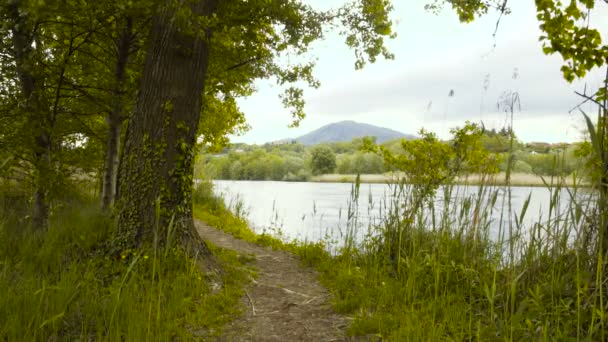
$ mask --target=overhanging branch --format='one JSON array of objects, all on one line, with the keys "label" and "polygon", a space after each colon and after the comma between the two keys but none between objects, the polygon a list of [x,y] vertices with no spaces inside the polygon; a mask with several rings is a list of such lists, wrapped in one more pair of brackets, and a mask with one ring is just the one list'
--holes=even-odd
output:
[{"label": "overhanging branch", "polygon": [[241,62],[225,69],[225,71],[229,71],[241,67],[258,60],[261,58],[257,57],[254,57],[247,60]]}]

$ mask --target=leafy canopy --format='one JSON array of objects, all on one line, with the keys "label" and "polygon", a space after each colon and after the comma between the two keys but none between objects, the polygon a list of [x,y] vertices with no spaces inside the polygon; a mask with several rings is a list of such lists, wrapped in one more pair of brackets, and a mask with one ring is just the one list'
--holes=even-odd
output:
[{"label": "leafy canopy", "polygon": [[[200,130],[203,143],[209,146],[223,146],[227,141],[227,135],[241,133],[248,129],[244,115],[236,105],[235,98],[249,96],[255,92],[254,81],[261,79],[274,79],[283,89],[281,100],[285,107],[290,108],[293,119],[292,125],[296,127],[305,116],[304,108],[305,104],[302,84],[316,89],[320,84],[313,74],[315,64],[308,52],[311,43],[324,37],[326,30],[341,26],[340,33],[345,37],[346,45],[352,48],[355,54],[355,68],[360,69],[368,62],[373,63],[380,56],[391,60],[393,56],[384,45],[385,37],[393,37],[389,15],[392,7],[388,0],[360,0],[326,11],[320,11],[300,1],[270,0],[254,0],[245,2],[221,2],[214,18],[200,18],[201,23],[213,32],[211,44],[211,54],[208,78],[204,97],[206,102],[202,110]],[[191,18],[191,13],[184,13],[184,26],[193,25],[185,18]]]},{"label": "leafy canopy", "polygon": [[467,122],[463,128],[455,128],[451,130],[453,137],[449,142],[440,141],[435,134],[421,129],[419,133],[421,139],[409,140],[402,139],[400,143],[402,151],[395,153],[385,146],[375,144],[368,139],[364,145],[364,149],[381,155],[387,165],[404,173],[405,182],[423,187],[427,191],[433,193],[440,185],[450,181],[458,175],[476,173],[480,174],[497,173],[499,162],[496,156],[491,154],[483,145],[482,138],[484,133],[482,128],[475,124]]},{"label": "leafy canopy", "polygon": [[320,145],[315,147],[311,151],[311,169],[312,173],[316,175],[323,174],[328,174],[334,172],[337,166],[336,161],[336,155],[330,147],[326,145]]}]

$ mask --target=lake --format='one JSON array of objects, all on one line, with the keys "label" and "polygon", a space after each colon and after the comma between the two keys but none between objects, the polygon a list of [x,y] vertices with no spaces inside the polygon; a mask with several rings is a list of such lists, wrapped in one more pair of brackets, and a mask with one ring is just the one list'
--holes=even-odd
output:
[{"label": "lake", "polygon": [[[366,231],[368,226],[379,222],[382,210],[381,203],[392,194],[390,186],[385,184],[361,184],[359,199],[356,204],[352,203],[351,196],[353,185],[346,183],[284,182],[270,181],[213,181],[215,193],[223,196],[226,202],[234,211],[235,205],[239,204],[251,226],[257,233],[268,232],[274,235],[278,235],[287,240],[296,239],[309,241],[328,240],[341,240],[348,224],[349,208],[351,213],[356,212],[356,215],[351,215],[351,226],[356,218],[360,239]],[[533,223],[546,219],[551,196],[549,189],[541,187],[511,187],[512,212],[519,213],[529,195],[530,201],[523,222],[524,227],[531,227]],[[505,187],[495,187],[499,195],[495,205],[491,212],[490,235],[496,239],[502,221],[504,228],[508,217],[503,198]],[[474,194],[479,190],[479,186],[455,186],[456,197],[461,198]],[[570,196],[565,188],[558,195],[562,200],[560,206],[565,207]],[[443,195],[440,189],[436,197],[436,206],[440,208]]]}]

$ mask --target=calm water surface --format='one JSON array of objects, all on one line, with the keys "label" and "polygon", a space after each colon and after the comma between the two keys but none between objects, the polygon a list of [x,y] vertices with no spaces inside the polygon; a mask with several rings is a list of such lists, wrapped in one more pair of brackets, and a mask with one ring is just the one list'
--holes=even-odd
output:
[{"label": "calm water surface", "polygon": [[[392,192],[390,186],[385,184],[361,184],[359,199],[356,204],[351,203],[353,185],[345,183],[281,182],[271,181],[214,181],[214,191],[222,196],[233,209],[236,203],[241,203],[245,211],[248,221],[257,233],[268,231],[276,235],[279,231],[283,238],[290,240],[295,239],[310,241],[327,240],[341,240],[349,223],[349,205],[352,213],[356,207],[356,215],[351,215],[350,223],[352,227],[355,220],[361,237],[370,224],[378,223],[382,214],[381,204]],[[529,227],[535,222],[546,219],[551,195],[549,189],[537,187],[513,187],[511,204],[514,212],[519,213],[529,195],[530,202],[523,225]],[[506,210],[502,200],[503,188],[495,188],[500,192],[491,216],[491,235],[497,236],[501,222],[506,223]],[[477,193],[479,186],[461,186],[456,188],[460,197]],[[436,205],[441,206],[442,190],[437,194]],[[563,190],[559,195],[564,199],[569,198],[567,191]]]}]

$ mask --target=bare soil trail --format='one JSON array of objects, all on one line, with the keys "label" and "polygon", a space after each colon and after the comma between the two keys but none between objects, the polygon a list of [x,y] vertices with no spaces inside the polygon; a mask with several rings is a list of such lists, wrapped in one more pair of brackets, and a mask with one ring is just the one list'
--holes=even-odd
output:
[{"label": "bare soil trail", "polygon": [[274,250],[237,239],[200,221],[196,221],[197,229],[201,237],[219,247],[233,250],[242,255],[249,255],[255,259],[254,264],[258,275],[246,289],[246,295],[241,299],[246,312],[227,326],[218,341],[348,341],[353,339],[345,337],[344,331],[348,323],[347,319],[332,310],[328,291],[320,284],[314,270],[301,265],[297,257],[286,252]]}]

